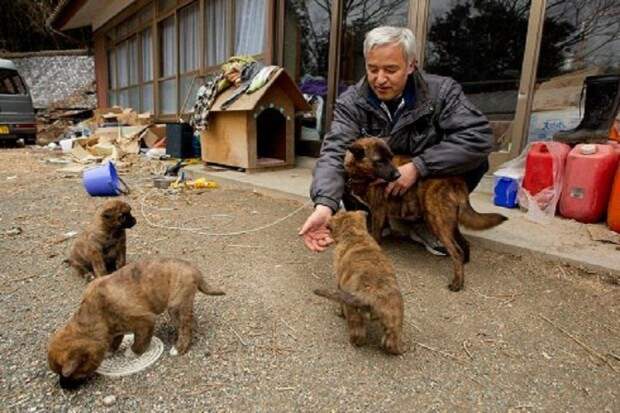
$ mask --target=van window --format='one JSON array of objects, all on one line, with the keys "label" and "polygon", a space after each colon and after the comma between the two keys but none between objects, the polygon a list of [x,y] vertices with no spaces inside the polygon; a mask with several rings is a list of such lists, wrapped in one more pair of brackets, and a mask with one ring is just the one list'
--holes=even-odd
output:
[{"label": "van window", "polygon": [[0,69],[0,94],[26,94],[27,90],[23,81],[17,72],[17,71],[9,69]]}]

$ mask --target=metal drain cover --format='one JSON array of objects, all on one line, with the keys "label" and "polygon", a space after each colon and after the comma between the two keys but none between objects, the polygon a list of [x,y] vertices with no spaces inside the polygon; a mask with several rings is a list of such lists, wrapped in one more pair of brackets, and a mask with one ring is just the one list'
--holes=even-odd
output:
[{"label": "metal drain cover", "polygon": [[133,374],[143,370],[155,363],[159,358],[163,352],[164,348],[162,341],[153,335],[149,348],[142,355],[138,356],[130,349],[134,339],[133,333],[125,335],[119,348],[116,352],[107,354],[101,365],[96,371],[100,374],[112,377],[119,377]]}]

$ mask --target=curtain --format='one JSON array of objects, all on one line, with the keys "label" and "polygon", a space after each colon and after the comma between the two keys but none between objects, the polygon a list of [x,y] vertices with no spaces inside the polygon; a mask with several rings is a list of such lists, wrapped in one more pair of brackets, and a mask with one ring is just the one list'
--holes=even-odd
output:
[{"label": "curtain", "polygon": [[176,74],[176,59],[175,61],[176,38],[174,16],[172,16],[161,22],[161,36],[160,40],[161,60],[161,76],[166,77],[171,76]]},{"label": "curtain", "polygon": [[229,29],[227,24],[229,11],[228,0],[213,0],[206,2],[205,18],[206,36],[206,66],[212,66],[217,65],[226,61],[228,57]]},{"label": "curtain", "polygon": [[177,110],[176,80],[177,79],[171,79],[164,81],[160,82],[159,87],[159,106],[161,114],[176,114]]},{"label": "curtain", "polygon": [[198,69],[199,64],[198,53],[198,35],[199,13],[198,2],[195,2],[179,11],[179,34],[180,40],[179,45],[180,73],[184,73]]},{"label": "curtain", "polygon": [[236,16],[235,23],[235,54],[238,55],[246,54],[250,55],[262,53],[264,49],[265,32],[266,0],[236,0],[235,7],[235,12]]},{"label": "curtain", "polygon": [[116,54],[117,56],[117,64],[118,86],[120,88],[128,86],[128,42],[124,40],[119,46]]},{"label": "curtain", "polygon": [[129,68],[129,85],[133,85],[138,84],[138,54],[139,40],[137,36],[133,36],[129,41],[129,60],[128,64]]},{"label": "curtain", "polygon": [[115,58],[116,54],[116,49],[111,49],[113,50],[108,51],[108,89],[117,89],[116,68],[116,62]]},{"label": "curtain", "polygon": [[142,53],[142,81],[145,82],[153,80],[152,50],[151,30],[147,29],[141,33]]},{"label": "curtain", "polygon": [[153,86],[152,82],[147,84],[143,85],[142,92],[141,111],[146,112],[153,112]]}]

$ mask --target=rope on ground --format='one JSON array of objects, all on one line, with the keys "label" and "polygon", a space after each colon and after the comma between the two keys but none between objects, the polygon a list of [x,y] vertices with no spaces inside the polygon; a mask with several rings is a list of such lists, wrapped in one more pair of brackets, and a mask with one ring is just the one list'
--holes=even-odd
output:
[{"label": "rope on ground", "polygon": [[214,233],[202,232],[209,227],[185,227],[164,225],[153,222],[147,215],[145,211],[145,207],[146,201],[150,195],[157,191],[153,189],[143,196],[140,202],[141,214],[147,223],[151,226],[157,228],[170,230],[185,231],[207,236],[214,237],[237,236],[261,231],[281,223],[295,215],[305,208],[311,205],[313,201],[309,201],[303,204],[303,205],[287,215],[274,221],[274,222],[251,229],[224,233]]}]

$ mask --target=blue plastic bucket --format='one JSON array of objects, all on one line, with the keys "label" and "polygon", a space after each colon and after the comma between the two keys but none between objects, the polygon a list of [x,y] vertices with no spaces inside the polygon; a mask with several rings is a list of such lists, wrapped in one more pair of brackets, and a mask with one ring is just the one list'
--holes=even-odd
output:
[{"label": "blue plastic bucket", "polygon": [[[83,184],[87,192],[92,196],[117,196],[123,193],[128,193],[129,191],[126,185],[118,175],[113,163],[109,162],[108,163],[91,169],[85,170],[83,174]],[[125,188],[121,188],[121,182]]]},{"label": "blue plastic bucket", "polygon": [[516,208],[518,204],[518,196],[519,182],[516,178],[501,176],[495,176],[494,189],[494,205],[510,208]]}]

